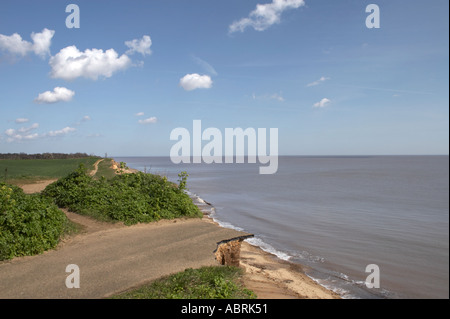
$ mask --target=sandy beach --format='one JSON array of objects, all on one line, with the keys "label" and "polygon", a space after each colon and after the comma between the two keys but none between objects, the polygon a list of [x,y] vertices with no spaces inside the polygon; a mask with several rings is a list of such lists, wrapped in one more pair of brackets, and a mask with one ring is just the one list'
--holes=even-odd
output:
[{"label": "sandy beach", "polygon": [[302,269],[303,266],[283,261],[259,248],[244,242],[241,249],[241,265],[246,271],[244,278],[244,282],[246,287],[254,291],[260,299],[340,299],[340,296],[318,284],[306,275]]},{"label": "sandy beach", "polygon": [[[253,246],[245,241],[241,243],[240,260],[240,267],[245,268],[244,284],[247,288],[253,290],[259,299],[340,299],[340,296],[332,291],[325,288],[314,281],[306,275],[301,265],[282,260],[256,246]],[[205,216],[202,221],[215,224],[217,227],[222,228],[210,218]]]}]

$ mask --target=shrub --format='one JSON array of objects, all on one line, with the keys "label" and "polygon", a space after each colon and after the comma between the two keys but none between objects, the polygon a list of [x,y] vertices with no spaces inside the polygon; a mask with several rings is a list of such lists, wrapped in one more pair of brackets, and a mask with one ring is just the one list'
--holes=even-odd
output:
[{"label": "shrub", "polygon": [[91,216],[100,219],[112,221],[122,221],[128,225],[143,222],[149,222],[164,219],[171,219],[179,217],[201,217],[202,215],[198,208],[184,191],[163,177],[156,175],[141,173],[119,175],[109,180],[103,178],[96,180],[85,173],[84,169],[80,168],[76,171],[50,185],[44,190],[43,194],[53,199],[58,206],[66,208],[74,212]]},{"label": "shrub", "polygon": [[21,188],[0,183],[0,260],[9,259],[18,256],[32,255],[41,253],[56,246],[67,225],[68,221],[64,213],[50,200],[38,195],[25,195]]}]

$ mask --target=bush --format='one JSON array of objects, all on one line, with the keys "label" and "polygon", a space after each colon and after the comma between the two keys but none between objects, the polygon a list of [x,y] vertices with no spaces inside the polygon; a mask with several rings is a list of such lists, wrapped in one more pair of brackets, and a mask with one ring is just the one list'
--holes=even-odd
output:
[{"label": "bush", "polygon": [[18,256],[32,255],[41,253],[56,246],[68,223],[68,221],[64,213],[50,200],[38,195],[25,195],[21,188],[0,183],[0,260],[9,259]]},{"label": "bush", "polygon": [[185,192],[162,176],[140,173],[119,175],[109,180],[103,178],[96,180],[85,173],[81,166],[78,170],[50,185],[44,190],[43,194],[53,199],[58,206],[66,208],[74,212],[91,216],[99,219],[113,221],[123,221],[126,225],[156,221],[162,219],[171,219],[181,217],[201,217],[202,213]]}]

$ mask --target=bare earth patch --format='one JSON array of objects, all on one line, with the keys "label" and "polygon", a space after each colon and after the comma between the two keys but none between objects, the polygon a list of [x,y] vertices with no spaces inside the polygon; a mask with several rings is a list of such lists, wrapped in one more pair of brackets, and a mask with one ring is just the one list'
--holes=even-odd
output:
[{"label": "bare earth patch", "polygon": [[49,185],[58,180],[56,179],[53,179],[49,180],[44,180],[38,181],[34,183],[19,185],[27,195],[28,194],[38,193],[42,191]]}]

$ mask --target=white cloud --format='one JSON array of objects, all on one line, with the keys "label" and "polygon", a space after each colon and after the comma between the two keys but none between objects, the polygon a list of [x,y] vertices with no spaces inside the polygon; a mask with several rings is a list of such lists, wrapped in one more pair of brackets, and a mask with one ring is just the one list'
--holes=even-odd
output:
[{"label": "white cloud", "polygon": [[280,94],[274,93],[276,94],[272,94],[270,97],[270,99],[275,99],[281,102],[284,102],[285,100]]},{"label": "white cloud", "polygon": [[256,9],[250,12],[249,16],[238,21],[233,22],[229,27],[229,32],[231,33],[239,31],[243,32],[247,27],[253,27],[257,31],[263,31],[265,30],[274,24],[279,23],[281,18],[281,14],[286,10],[291,9],[296,9],[300,7],[305,5],[304,0],[272,0],[272,3],[264,4],[257,4]]},{"label": "white cloud", "polygon": [[66,127],[60,130],[52,131],[47,132],[42,134],[30,132],[40,127],[38,123],[35,123],[29,127],[22,127],[19,129],[8,129],[4,131],[4,134],[8,143],[16,142],[20,142],[34,140],[42,138],[53,137],[61,137],[77,130],[71,127]]},{"label": "white cloud", "polygon": [[76,129],[71,127],[66,127],[60,130],[55,131],[51,131],[45,134],[44,135],[44,136],[55,137],[62,136],[72,132],[76,131]]},{"label": "white cloud", "polygon": [[272,94],[267,94],[259,96],[258,96],[254,93],[253,92],[252,97],[255,101],[257,99],[268,100],[273,99],[278,101],[283,102],[285,101],[284,97],[280,94],[276,93]]},{"label": "white cloud", "polygon": [[202,88],[211,88],[212,86],[213,81],[212,81],[210,76],[206,75],[200,75],[195,73],[193,74],[188,74],[184,76],[184,77],[180,79],[180,86],[187,91],[189,91]]},{"label": "white cloud", "polygon": [[136,53],[136,52],[142,54],[143,56],[148,55],[149,55],[153,52],[150,49],[152,42],[150,36],[146,35],[144,35],[141,40],[137,39],[134,39],[130,41],[126,41],[125,44],[129,49],[126,53],[127,54],[131,54],[129,55]]},{"label": "white cloud", "polygon": [[25,118],[19,118],[15,120],[16,125],[17,124],[21,124],[29,122],[29,119]]},{"label": "white cloud", "polygon": [[17,129],[9,129],[5,130],[5,135],[11,137],[17,136],[18,135],[22,135],[38,128],[39,127],[39,123],[35,123],[29,127],[22,127],[16,130]]},{"label": "white cloud", "polygon": [[33,50],[35,54],[40,56],[44,58],[48,55],[50,55],[50,51],[51,41],[55,33],[55,31],[51,30],[45,28],[41,33],[33,33],[32,32],[31,37],[33,41]]},{"label": "white cloud", "polygon": [[33,52],[43,58],[50,54],[51,41],[56,31],[44,28],[41,33],[32,33],[31,36],[33,43],[22,39],[22,38],[19,34],[15,33],[10,36],[0,34],[0,49],[8,52],[14,55],[19,55],[24,56],[31,52]]},{"label": "white cloud", "polygon": [[144,116],[144,112],[139,112],[134,115],[138,117]]},{"label": "white cloud", "polygon": [[6,36],[2,34],[0,34],[0,48],[4,51],[5,51],[9,52],[13,54],[25,56],[27,54],[32,50],[32,45],[30,42],[22,40],[22,38],[19,34],[15,33],[14,34],[10,36]]},{"label": "white cloud", "polygon": [[43,93],[40,93],[36,99],[34,100],[36,103],[43,104],[43,103],[48,104],[55,103],[63,101],[63,102],[67,102],[71,100],[75,94],[75,92],[68,89],[64,87],[55,87],[53,91],[47,91]]},{"label": "white cloud", "polygon": [[79,121],[72,124],[74,126],[80,126],[81,124],[91,120],[91,117],[87,115],[86,115],[82,117],[80,121],[79,119]]},{"label": "white cloud", "polygon": [[327,106],[331,103],[331,99],[330,101],[328,98],[324,98],[319,102],[315,103],[314,106],[316,108],[323,108]]},{"label": "white cloud", "polygon": [[32,130],[39,128],[39,124],[37,123],[32,124],[30,127],[23,127],[17,130],[20,133],[27,133]]},{"label": "white cloud", "polygon": [[38,138],[39,137],[38,133],[34,133],[32,134],[28,134],[24,135],[20,134],[16,134],[8,138],[7,139],[8,142],[21,141],[33,140]]},{"label": "white cloud", "polygon": [[153,124],[157,122],[157,118],[155,117],[151,117],[143,120],[139,120],[138,123],[141,124]]},{"label": "white cloud", "polygon": [[330,80],[330,78],[328,77],[321,77],[320,79],[311,83],[307,84],[307,88],[308,87],[319,85],[319,84],[328,80]]},{"label": "white cloud", "polygon": [[5,131],[5,135],[11,137],[15,135],[16,131],[15,129],[8,129],[6,130]]},{"label": "white cloud", "polygon": [[218,74],[216,70],[207,62],[195,56],[192,56],[192,59],[199,65],[208,73],[212,75],[217,76]]},{"label": "white cloud", "polygon": [[40,136],[39,135],[38,133],[29,133],[33,130],[37,129],[39,126],[39,124],[35,123],[29,127],[23,127],[17,130],[13,129],[6,129],[4,133],[7,137],[6,141],[9,143],[13,142],[17,142],[36,139]]},{"label": "white cloud", "polygon": [[71,46],[64,48],[54,56],[50,58],[49,63],[51,68],[50,76],[54,78],[58,78],[66,80],[72,80],[76,78],[81,77],[97,80],[100,77],[110,78],[114,72],[128,68],[131,64],[130,58],[124,54],[119,57],[118,53],[113,49],[111,49],[104,51],[100,49],[87,49],[83,52],[79,51],[76,46]]}]

